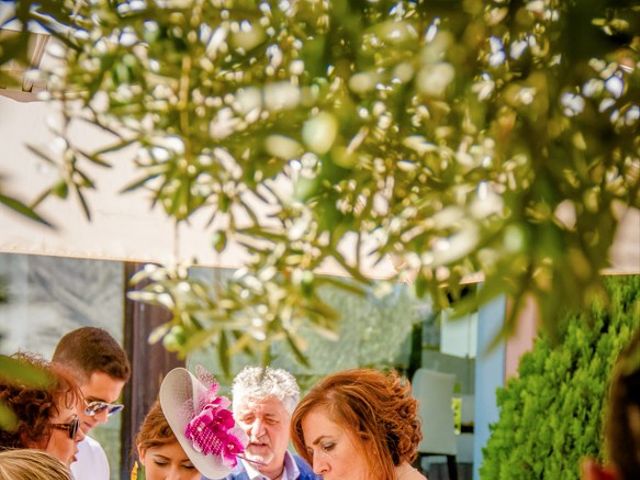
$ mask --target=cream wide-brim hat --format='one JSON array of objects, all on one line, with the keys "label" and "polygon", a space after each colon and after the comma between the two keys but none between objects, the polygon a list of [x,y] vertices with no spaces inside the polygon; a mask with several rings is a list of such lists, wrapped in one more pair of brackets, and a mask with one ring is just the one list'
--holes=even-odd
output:
[{"label": "cream wide-brim hat", "polygon": [[201,381],[185,368],[175,368],[166,375],[160,387],[159,398],[161,408],[174,434],[184,451],[195,467],[203,475],[211,479],[223,479],[231,472],[231,468],[224,465],[221,457],[214,455],[205,455],[195,450],[190,440],[186,438],[185,431],[194,414],[198,409],[198,400],[203,398],[207,393],[207,388]]}]

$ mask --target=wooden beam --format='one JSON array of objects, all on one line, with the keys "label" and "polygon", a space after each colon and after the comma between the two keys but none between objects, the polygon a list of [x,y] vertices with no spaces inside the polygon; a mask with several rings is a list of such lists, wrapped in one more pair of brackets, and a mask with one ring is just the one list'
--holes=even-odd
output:
[{"label": "wooden beam", "polygon": [[124,390],[124,400],[126,407],[123,414],[121,433],[121,467],[120,478],[128,478],[134,461],[136,457],[134,441],[137,432],[146,414],[157,397],[161,382],[167,372],[176,367],[184,366],[184,361],[179,360],[175,355],[166,351],[161,343],[149,344],[148,339],[151,332],[157,327],[170,320],[171,316],[170,312],[165,308],[132,301],[126,297],[126,293],[132,289],[129,285],[129,280],[133,274],[143,268],[143,264],[127,262],[124,270],[125,276],[125,308],[124,345],[132,366],[132,375]]}]

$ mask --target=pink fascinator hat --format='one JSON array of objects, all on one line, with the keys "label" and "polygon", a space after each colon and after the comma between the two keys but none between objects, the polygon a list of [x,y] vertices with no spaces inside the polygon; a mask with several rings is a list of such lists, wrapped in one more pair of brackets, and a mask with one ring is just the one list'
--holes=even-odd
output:
[{"label": "pink fascinator hat", "polygon": [[184,368],[176,368],[168,373],[161,384],[159,396],[161,408],[173,432],[186,454],[200,473],[211,479],[221,479],[228,475],[237,464],[239,456],[243,454],[248,439],[242,430],[236,425],[229,407],[231,402],[225,397],[218,395],[218,384],[213,376],[202,367],[198,365],[195,376]]}]

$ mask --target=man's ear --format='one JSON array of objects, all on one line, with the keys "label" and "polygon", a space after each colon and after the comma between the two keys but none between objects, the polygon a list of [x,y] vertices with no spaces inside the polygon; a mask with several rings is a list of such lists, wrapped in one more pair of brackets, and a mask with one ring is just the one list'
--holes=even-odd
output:
[{"label": "man's ear", "polygon": [[582,480],[618,480],[619,478],[614,467],[604,467],[599,464],[590,458],[587,458],[582,461],[581,467],[582,475]]},{"label": "man's ear", "polygon": [[137,449],[137,451],[140,462],[140,463],[144,464],[144,460],[146,453],[146,449],[142,449],[138,444]]}]

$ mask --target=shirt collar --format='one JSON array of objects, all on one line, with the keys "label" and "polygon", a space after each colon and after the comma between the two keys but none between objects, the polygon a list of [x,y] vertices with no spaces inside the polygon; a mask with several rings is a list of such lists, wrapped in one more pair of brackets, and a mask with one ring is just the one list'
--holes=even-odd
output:
[{"label": "shirt collar", "polygon": [[[297,480],[300,474],[298,467],[292,455],[289,451],[286,451],[284,458],[284,470],[282,475],[279,480]],[[241,459],[247,473],[249,480],[272,480],[261,474],[252,464]]]}]

